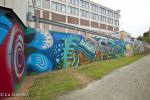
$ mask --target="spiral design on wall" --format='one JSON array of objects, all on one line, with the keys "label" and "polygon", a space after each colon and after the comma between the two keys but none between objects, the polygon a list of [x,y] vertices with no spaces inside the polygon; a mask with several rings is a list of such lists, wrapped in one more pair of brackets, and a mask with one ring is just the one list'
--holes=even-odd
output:
[{"label": "spiral design on wall", "polygon": [[51,70],[51,66],[52,68],[50,60],[48,60],[48,58],[44,55],[40,53],[32,53],[28,58],[26,62],[26,64],[28,68],[33,70],[34,71],[38,73],[47,72],[45,71]]},{"label": "spiral design on wall", "polygon": [[21,31],[17,30],[15,36],[14,34],[14,38],[12,48],[12,59],[13,73],[15,79],[18,83],[20,81],[23,75],[24,71],[24,66],[25,68],[24,63],[24,44],[23,37]]}]

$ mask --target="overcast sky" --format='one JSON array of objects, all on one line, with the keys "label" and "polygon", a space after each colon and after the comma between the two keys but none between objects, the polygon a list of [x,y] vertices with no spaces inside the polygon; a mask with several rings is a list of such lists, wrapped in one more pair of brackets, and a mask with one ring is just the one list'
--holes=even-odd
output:
[{"label": "overcast sky", "polygon": [[120,29],[123,30],[128,31],[126,32],[132,33],[130,34],[134,37],[136,37],[140,35],[144,32],[149,30],[150,24],[150,0],[90,0],[96,2],[102,5],[115,10],[121,10],[121,18]]}]

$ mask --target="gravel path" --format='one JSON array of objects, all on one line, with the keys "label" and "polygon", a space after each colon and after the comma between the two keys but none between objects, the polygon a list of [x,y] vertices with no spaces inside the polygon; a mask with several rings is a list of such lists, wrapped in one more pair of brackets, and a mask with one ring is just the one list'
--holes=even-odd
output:
[{"label": "gravel path", "polygon": [[68,94],[58,97],[59,100],[150,100],[150,55],[147,56],[133,63],[122,68],[118,69],[114,71],[110,74],[106,76],[100,80],[94,82],[88,85],[83,89],[74,91]]}]

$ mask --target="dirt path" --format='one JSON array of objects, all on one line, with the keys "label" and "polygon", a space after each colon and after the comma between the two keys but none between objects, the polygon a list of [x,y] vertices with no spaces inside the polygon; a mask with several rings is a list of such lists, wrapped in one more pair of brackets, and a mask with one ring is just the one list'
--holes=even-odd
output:
[{"label": "dirt path", "polygon": [[81,74],[75,69],[69,68],[71,69],[67,69],[67,73],[69,73],[69,74],[74,76],[72,77],[74,77],[78,80],[79,80],[81,84],[86,85],[93,81],[93,80],[88,77],[85,76]]},{"label": "dirt path", "polygon": [[58,97],[59,100],[150,100],[150,55],[149,55],[131,64],[120,69],[116,70],[110,74],[106,76],[102,79],[98,81],[92,83],[88,85],[87,86],[86,88],[79,90],[74,91],[68,94]]}]

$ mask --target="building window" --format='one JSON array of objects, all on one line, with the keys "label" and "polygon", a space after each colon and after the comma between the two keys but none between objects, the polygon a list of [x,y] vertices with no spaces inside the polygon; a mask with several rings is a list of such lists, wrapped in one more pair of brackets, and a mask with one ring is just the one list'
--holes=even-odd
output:
[{"label": "building window", "polygon": [[63,4],[58,3],[54,2],[52,2],[52,6],[51,4],[52,10],[53,10],[65,13],[66,11],[66,6]]},{"label": "building window", "polygon": [[107,18],[107,22],[110,24],[113,24],[113,19],[111,18]]},{"label": "building window", "polygon": [[79,9],[75,9],[75,15],[79,15]]},{"label": "building window", "polygon": [[114,18],[119,19],[119,14],[115,13],[114,14]]},{"label": "building window", "polygon": [[80,1],[80,6],[84,8],[89,9],[89,3],[85,1],[81,0]]},{"label": "building window", "polygon": [[61,4],[59,3],[57,3],[57,11],[61,12]]},{"label": "building window", "polygon": [[80,14],[82,18],[83,17],[89,18],[89,12],[84,10],[80,10]]},{"label": "building window", "polygon": [[116,26],[119,26],[119,21],[117,20],[115,20],[114,23]]},{"label": "building window", "polygon": [[66,2],[66,0],[58,0],[61,1]]},{"label": "building window", "polygon": [[108,9],[107,14],[109,17],[113,17],[113,12],[109,10]]},{"label": "building window", "polygon": [[100,13],[106,15],[106,9],[101,7],[100,8]]},{"label": "building window", "polygon": [[79,5],[79,0],[75,0],[75,5]]},{"label": "building window", "polygon": [[66,6],[65,5],[61,5],[62,9],[62,12],[65,13],[66,11]]},{"label": "building window", "polygon": [[70,14],[72,14],[72,7],[69,6],[67,9],[67,12]]},{"label": "building window", "polygon": [[68,3],[75,5],[79,5],[79,0],[68,0]]},{"label": "building window", "polygon": [[91,10],[96,11],[98,11],[98,6],[93,4],[91,4]]},{"label": "building window", "polygon": [[56,6],[57,8],[57,3],[56,2],[52,2],[52,6],[51,4],[52,10],[57,10]]},{"label": "building window", "polygon": [[69,6],[68,9],[68,13],[71,14],[75,15],[79,15],[79,9],[74,7]]},{"label": "building window", "polygon": [[93,13],[91,13],[91,19],[95,20],[99,20],[99,16],[97,14]]},{"label": "building window", "polygon": [[50,0],[42,0],[42,7],[48,9],[50,8]]},{"label": "building window", "polygon": [[41,6],[41,0],[34,0],[34,6],[39,7]]},{"label": "building window", "polygon": [[99,16],[100,21],[102,22],[106,22],[106,17],[104,16]]}]

